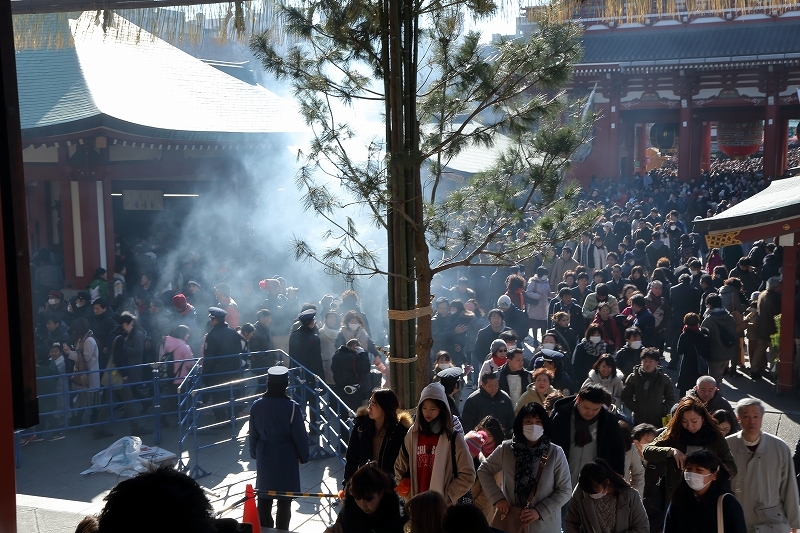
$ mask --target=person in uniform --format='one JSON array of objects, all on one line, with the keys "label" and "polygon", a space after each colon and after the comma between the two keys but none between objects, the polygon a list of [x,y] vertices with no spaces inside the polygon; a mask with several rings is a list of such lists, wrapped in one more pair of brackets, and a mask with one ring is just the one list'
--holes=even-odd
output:
[{"label": "person in uniform", "polygon": [[[298,404],[287,396],[286,391],[289,381],[288,369],[283,366],[274,366],[267,371],[267,391],[253,403],[250,413],[249,430],[249,449],[251,458],[256,459],[259,522],[264,527],[288,531],[291,514],[291,497],[267,496],[265,491],[288,492],[297,492],[301,491],[299,465],[304,464],[309,460],[309,442],[302,413]],[[273,500],[277,500],[277,515],[274,521],[272,515]]]},{"label": "person in uniform", "polygon": [[[300,327],[291,333],[289,340],[289,356],[306,369],[307,373],[304,377],[306,384],[312,387],[316,387],[313,374],[319,377],[320,381],[324,381],[324,370],[321,352],[321,342],[316,329],[315,317],[316,309],[306,309],[299,314],[297,320],[301,323]],[[310,412],[310,426],[312,434],[317,434],[319,430],[317,413],[320,405],[312,405]],[[313,394],[309,393],[305,395],[308,403],[316,401]],[[302,406],[304,410],[307,406]]]},{"label": "person in uniform", "polygon": [[[226,311],[217,307],[210,307],[209,316],[211,327],[205,338],[203,349],[203,381],[205,386],[218,385],[239,378],[237,373],[240,368],[240,358],[231,356],[242,352],[241,338],[238,332],[228,326],[226,319]],[[211,403],[216,404],[224,402],[230,397],[230,392],[225,388],[221,388],[211,393]],[[230,418],[230,414],[224,406],[214,409],[215,422],[224,422]]]}]

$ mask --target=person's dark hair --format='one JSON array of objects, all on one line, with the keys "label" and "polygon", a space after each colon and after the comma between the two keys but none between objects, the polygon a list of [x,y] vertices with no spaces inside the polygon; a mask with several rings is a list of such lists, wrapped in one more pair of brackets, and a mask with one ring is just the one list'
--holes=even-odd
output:
[{"label": "person's dark hair", "polygon": [[[595,286],[595,291],[598,296],[608,296],[610,292],[608,286],[604,283],[600,283]],[[602,275],[602,272],[599,273]]]},{"label": "person's dark hair", "polygon": [[376,495],[394,491],[394,483],[389,477],[378,465],[376,461],[369,461],[354,472],[348,483],[347,492],[355,498],[363,500],[370,500]]},{"label": "person's dark hair", "polygon": [[441,304],[443,303],[447,305],[449,311],[449,299],[443,296],[438,298],[435,301],[435,307],[437,307]]},{"label": "person's dark hair", "polygon": [[482,429],[489,432],[498,446],[504,440],[505,430],[499,420],[493,416],[487,415],[473,428],[475,431]]},{"label": "person's dark hair", "polygon": [[601,337],[602,337],[603,333],[603,331],[601,327],[597,324],[593,323],[588,326],[586,331],[585,334],[585,339],[589,339],[592,333],[597,332],[598,332]]},{"label": "person's dark hair", "polygon": [[151,305],[159,309],[163,309],[164,306],[163,303],[160,299],[156,298],[152,298],[150,301],[150,305]]},{"label": "person's dark hair", "polygon": [[579,391],[577,395],[578,399],[597,404],[604,404],[604,400],[606,389],[600,385],[595,383],[591,383],[583,386]]},{"label": "person's dark hair", "polygon": [[508,352],[507,357],[509,360],[514,359],[515,355],[522,354],[524,359],[524,350],[521,348],[514,348]]},{"label": "person's dark hair", "polygon": [[718,308],[722,307],[722,300],[719,295],[715,293],[711,293],[706,297],[705,306],[713,308]]},{"label": "person's dark hair", "polygon": [[255,331],[255,327],[252,324],[248,323],[244,323],[246,324],[242,324],[240,328],[240,332],[243,334],[251,333]]},{"label": "person's dark hair", "polygon": [[499,379],[498,375],[494,372],[488,372],[482,375],[481,376],[481,384],[485,385],[486,384],[491,380],[495,380]]},{"label": "person's dark hair", "polygon": [[504,312],[498,308],[494,308],[488,312],[488,318],[491,319],[492,317],[496,315],[500,316],[501,319],[504,319]]},{"label": "person's dark hair", "polygon": [[[199,484],[190,477],[177,471],[171,467],[161,467],[154,471],[139,474],[116,485],[105,498],[106,503],[98,518],[98,533],[139,533],[146,531],[153,533],[215,533],[216,529],[213,518],[213,509]],[[142,510],[155,508],[170,509],[155,520],[152,514]]]},{"label": "person's dark hair", "polygon": [[608,481],[617,489],[630,488],[631,486],[625,479],[612,469],[608,463],[602,458],[596,458],[592,463],[587,463],[581,468],[578,480],[578,484],[583,491],[588,494],[594,494],[594,485],[603,485]]},{"label": "person's dark hair", "polygon": [[482,510],[473,504],[465,504],[461,503],[448,507],[442,520],[442,526],[444,533],[489,533],[492,531],[486,518]]},{"label": "person's dark hair", "polygon": [[558,293],[559,297],[562,297],[567,295],[572,296],[572,290],[568,287],[564,287],[558,291],[560,292]]},{"label": "person's dark hair", "polygon": [[631,298],[631,305],[635,305],[641,308],[647,307],[646,306],[646,300],[644,296],[640,294],[637,294]]},{"label": "person's dark hair", "polygon": [[713,275],[722,279],[726,279],[728,276],[728,272],[727,268],[723,265],[719,265],[713,268]]},{"label": "person's dark hair", "polygon": [[93,306],[96,305],[100,306],[103,309],[107,309],[109,304],[108,305],[108,301],[104,298],[100,297],[91,302]]},{"label": "person's dark hair", "polygon": [[659,361],[661,357],[661,353],[659,349],[654,347],[645,347],[640,354],[640,360],[647,358],[657,361]]},{"label": "person's dark hair", "polygon": [[717,423],[707,410],[702,401],[695,397],[689,396],[685,396],[679,402],[667,426],[664,436],[664,440],[671,439],[674,441],[680,441],[683,431],[681,420],[683,414],[691,411],[697,413],[700,417],[704,419],[703,424],[696,434],[697,440],[704,441],[711,441],[715,439],[722,439]]},{"label": "person's dark hair", "polygon": [[343,318],[342,317],[341,329],[344,330],[348,329],[348,325],[354,318],[358,322],[361,327],[365,327],[363,320],[359,311],[355,310],[351,310],[346,312]]},{"label": "person's dark hair", "polygon": [[573,252],[572,248],[568,246],[564,246],[561,251],[564,252],[568,252],[566,253],[572,254]]},{"label": "person's dark hair", "polygon": [[266,309],[261,309],[256,313],[256,317],[258,321],[262,318],[272,316],[272,314],[270,310]]},{"label": "person's dark hair", "polygon": [[703,285],[709,286],[709,287],[713,285],[713,278],[711,275],[707,274],[702,274],[700,280],[700,284]]},{"label": "person's dark hair", "polygon": [[117,321],[120,325],[133,323],[134,327],[136,327],[136,319],[132,313],[125,311],[119,315]]},{"label": "person's dark hair", "polygon": [[743,285],[741,280],[739,278],[735,277],[730,277],[724,280],[723,285],[728,286],[733,286],[737,291],[742,289]]},{"label": "person's dark hair", "polygon": [[543,266],[539,266],[536,271],[536,275],[541,278],[541,277],[550,275],[549,274],[547,268]]},{"label": "person's dark hair", "polygon": [[631,436],[633,440],[641,440],[645,435],[650,434],[657,435],[657,428],[650,424],[642,423],[635,426],[632,431]]},{"label": "person's dark hair", "polygon": [[547,412],[543,406],[535,402],[531,402],[521,407],[514,420],[513,433],[516,442],[525,442],[525,438],[523,430],[523,421],[526,416],[534,416],[539,418],[542,423],[544,431],[544,435],[551,437],[551,427],[550,418]]},{"label": "person's dark hair", "polygon": [[629,423],[624,420],[618,418],[618,424],[620,428],[625,450],[627,451],[630,450],[633,444],[633,439],[631,433],[631,427]]},{"label": "person's dark hair", "polygon": [[576,281],[585,280],[589,281],[589,277],[588,273],[584,272],[582,272],[578,274],[576,278]]},{"label": "person's dark hair", "polygon": [[88,321],[84,318],[78,318],[70,324],[70,329],[72,341],[76,343],[86,335],[90,330],[90,326]]},{"label": "person's dark hair", "polygon": [[[442,430],[449,439],[452,438],[453,428],[453,419],[448,404],[434,398],[427,398],[424,400],[434,402],[439,409],[439,414],[437,418],[441,423]],[[417,419],[419,426],[421,432],[426,435],[434,435],[429,422],[423,417],[418,415]],[[419,411],[421,413],[421,402]]]},{"label": "person's dark hair", "polygon": [[641,331],[638,327],[634,326],[635,327],[630,327],[625,330],[625,339],[628,340],[634,336],[638,335],[639,336],[643,335]]},{"label": "person's dark hair", "polygon": [[611,373],[611,377],[616,376],[617,369],[616,360],[614,356],[610,354],[604,354],[597,358],[591,368],[596,371],[599,375],[599,369],[600,365],[604,363],[612,369]]},{"label": "person's dark hair", "polygon": [[683,321],[684,325],[693,326],[700,326],[700,316],[696,313],[691,312],[684,315]]},{"label": "person's dark hair", "polygon": [[410,519],[411,526],[410,533],[443,533],[442,519],[447,509],[447,505],[443,496],[438,492],[429,490],[418,494],[411,498],[406,504],[406,511]]},{"label": "person's dark hair", "polygon": [[170,336],[174,338],[183,339],[186,335],[190,333],[190,328],[185,325],[178,325],[170,332]]},{"label": "person's dark hair", "polygon": [[642,266],[637,265],[632,268],[629,277],[629,279],[634,279],[633,275],[637,273],[641,275],[639,276],[644,276],[644,270]]},{"label": "person's dark hair", "polygon": [[99,528],[99,524],[97,518],[94,516],[85,516],[78,524],[75,529],[74,533],[96,533]]},{"label": "person's dark hair", "polygon": [[288,380],[270,380],[268,377],[267,384],[267,389],[264,395],[268,397],[273,397],[282,398],[287,397],[286,390],[288,387]]},{"label": "person's dark hair", "polygon": [[513,274],[508,276],[506,280],[506,288],[510,291],[514,291],[518,289],[525,288],[526,283],[524,278],[517,274]]},{"label": "person's dark hair", "polygon": [[732,429],[736,427],[736,420],[732,412],[724,409],[717,409],[712,415],[718,426],[724,422],[726,422],[730,425]]},{"label": "person's dark hair", "polygon": [[497,337],[505,342],[516,342],[518,339],[517,334],[512,330],[507,330],[501,332]]},{"label": "person's dark hair", "polygon": [[399,417],[400,403],[398,398],[394,391],[390,389],[377,389],[372,392],[372,397],[377,405],[384,411],[384,423],[388,428],[399,422]]}]

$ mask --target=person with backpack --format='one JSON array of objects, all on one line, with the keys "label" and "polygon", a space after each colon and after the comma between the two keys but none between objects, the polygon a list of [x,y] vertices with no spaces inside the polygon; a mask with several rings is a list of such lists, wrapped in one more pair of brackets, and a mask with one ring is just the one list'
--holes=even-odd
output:
[{"label": "person with backpack", "polygon": [[[370,362],[367,354],[356,337],[348,341],[346,345],[340,346],[334,355],[331,364],[331,368],[335,384],[333,388],[334,392],[354,411],[358,410],[369,397],[371,391],[370,382]],[[348,413],[341,413],[346,417]]]}]

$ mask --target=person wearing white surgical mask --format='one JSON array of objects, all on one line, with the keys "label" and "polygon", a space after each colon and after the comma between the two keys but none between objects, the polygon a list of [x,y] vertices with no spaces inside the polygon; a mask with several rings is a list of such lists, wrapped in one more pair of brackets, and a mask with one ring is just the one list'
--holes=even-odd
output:
[{"label": "person wearing white surgical mask", "polygon": [[357,339],[360,345],[369,353],[373,355],[373,363],[377,366],[382,361],[375,345],[369,336],[364,326],[363,320],[359,312],[355,310],[346,312],[343,318],[341,328],[335,342],[336,347],[345,346],[351,339]]},{"label": "person wearing white surgical mask", "polygon": [[[730,477],[725,467],[713,452],[701,449],[686,456],[683,472],[684,478],[672,495],[666,512],[663,533],[687,533],[725,531],[725,533],[747,533],[747,526],[742,506],[728,489]],[[718,506],[721,502],[722,524],[718,524]]]},{"label": "person wearing white surgical mask", "polygon": [[[524,533],[547,533],[561,530],[561,507],[569,501],[572,490],[569,468],[564,450],[550,441],[550,419],[544,407],[536,403],[530,403],[523,406],[515,416],[512,439],[504,441],[478,468],[477,475],[483,489],[495,510],[491,526],[508,532],[522,524]],[[513,523],[515,516],[519,516],[519,522]]]},{"label": "person wearing white surgical mask", "polygon": [[585,464],[581,469],[577,486],[568,507],[564,529],[565,533],[578,533],[582,531],[639,533],[650,533],[649,521],[640,494],[602,459],[598,458],[592,462]]}]

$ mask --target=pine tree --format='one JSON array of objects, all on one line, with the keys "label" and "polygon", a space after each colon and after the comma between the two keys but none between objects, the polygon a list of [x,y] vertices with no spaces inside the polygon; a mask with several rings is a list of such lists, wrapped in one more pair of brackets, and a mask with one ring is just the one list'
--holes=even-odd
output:
[{"label": "pine tree", "polygon": [[[303,240],[294,241],[295,257],[323,262],[329,272],[350,277],[380,274],[388,277],[391,352],[394,358],[416,359],[416,365],[391,363],[392,386],[406,407],[416,404],[417,390],[429,382],[431,338],[431,282],[433,275],[444,270],[472,265],[507,265],[532,256],[548,242],[559,240],[591,225],[593,213],[573,213],[577,187],[563,187],[561,178],[572,153],[584,139],[591,116],[580,112],[579,102],[569,103],[563,89],[581,52],[579,26],[541,21],[538,32],[528,39],[503,39],[490,48],[481,45],[476,31],[462,35],[463,16],[491,16],[498,6],[484,0],[305,0],[301,6],[283,6],[288,33],[299,43],[283,51],[272,45],[267,35],[253,37],[251,47],[267,71],[292,83],[303,117],[315,135],[297,176],[298,185],[305,190],[305,207],[316,212],[340,231],[325,235],[337,244],[325,250],[314,250]],[[365,161],[350,158],[345,144],[357,135],[351,125],[335,116],[334,104],[352,105],[357,99],[383,103],[386,138],[370,145]],[[470,146],[492,148],[503,133],[508,145],[491,169],[474,176],[454,191],[443,193],[441,187],[449,161]],[[354,220],[339,215],[340,207],[355,202],[363,206],[388,234],[388,269],[380,269],[380,258],[361,241]],[[353,199],[344,200],[313,179],[320,170],[336,177]],[[531,215],[537,219],[522,241],[498,247],[504,232],[521,226]]]}]

